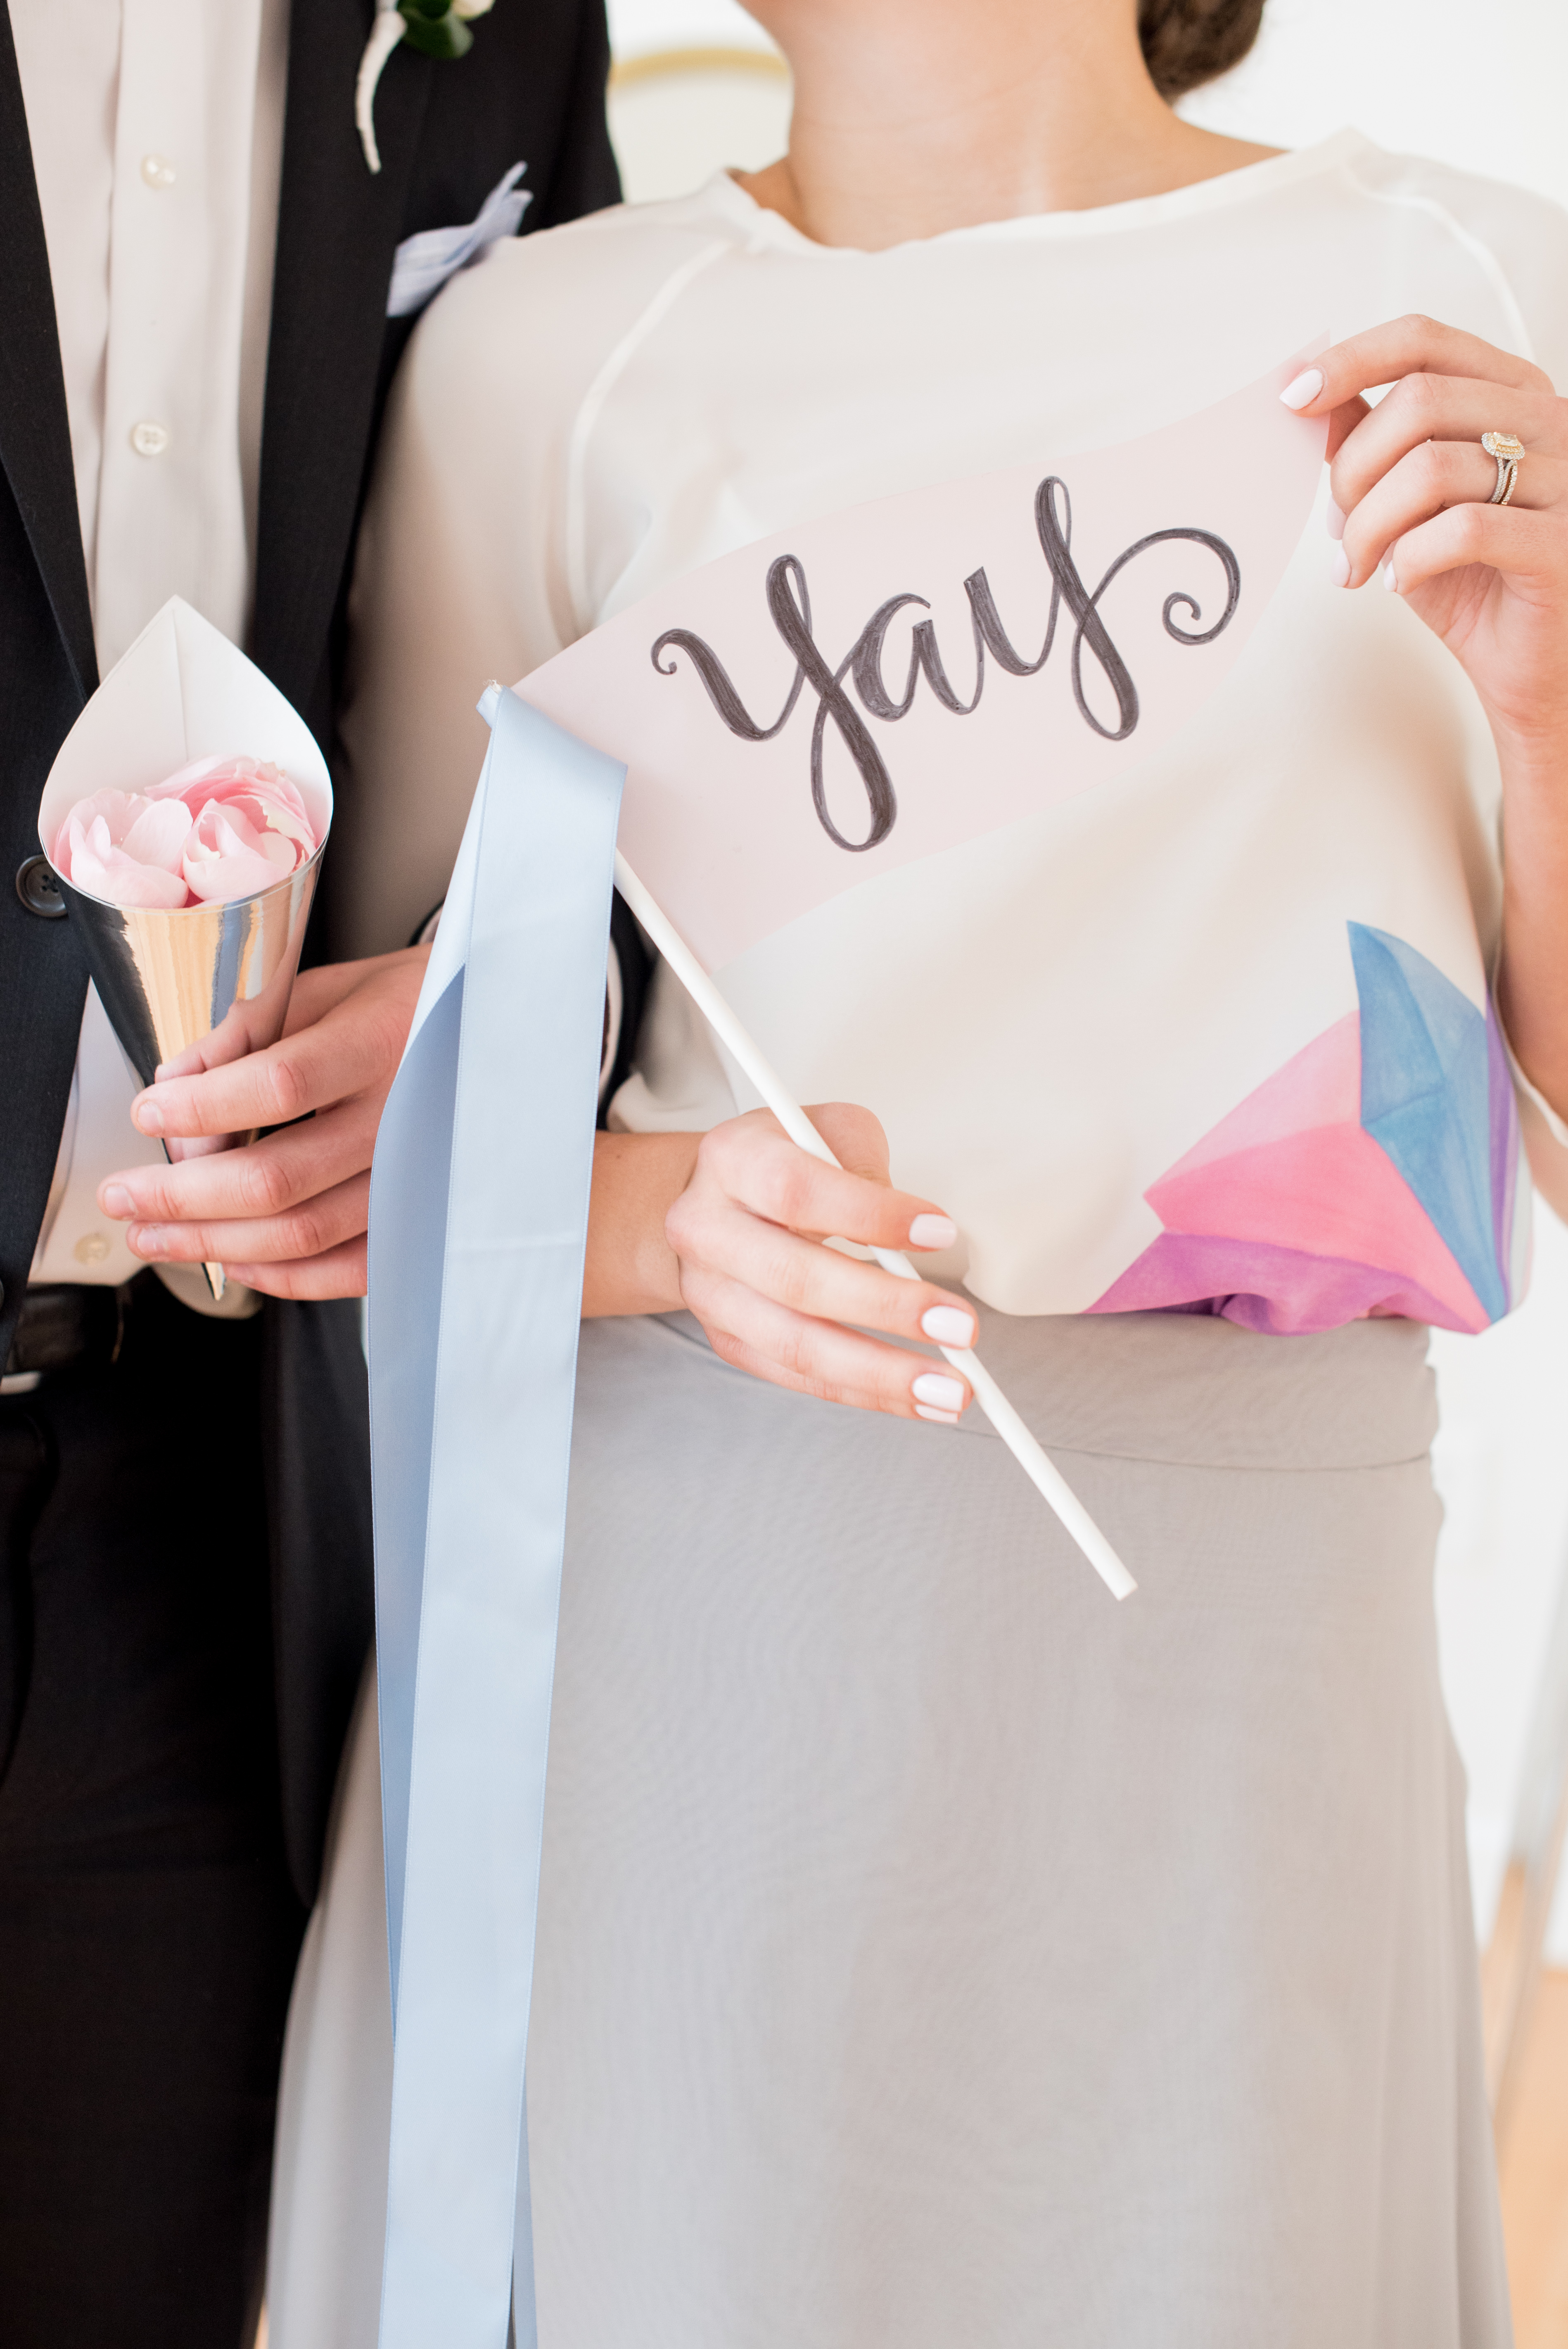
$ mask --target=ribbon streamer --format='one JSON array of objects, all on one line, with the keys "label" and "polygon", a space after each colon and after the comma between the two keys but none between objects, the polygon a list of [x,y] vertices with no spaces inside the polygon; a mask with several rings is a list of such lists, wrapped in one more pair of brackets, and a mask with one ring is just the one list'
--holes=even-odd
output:
[{"label": "ribbon streamer", "polygon": [[[625,767],[584,745],[517,697],[492,686],[480,705],[493,731],[402,1064],[384,1112],[374,1167],[370,1215],[370,1348],[382,1788],[395,2050],[381,2349],[504,2349],[510,2313],[518,2349],[536,2343],[524,2076],[613,873],[678,976],[801,1146],[831,1156],[615,846]],[[1135,1587],[1125,1568],[975,1357],[950,1351],[1015,1454],[1119,1598]],[[881,1251],[888,1269],[918,1278],[904,1257]]]},{"label": "ribbon streamer", "polygon": [[381,2349],[504,2349],[516,2288],[515,2339],[526,2349],[535,2337],[523,2096],[544,1794],[614,846],[624,771],[506,692],[497,698],[492,736],[404,1059],[385,1112],[372,1176],[369,1305],[381,1754],[395,2048]]}]

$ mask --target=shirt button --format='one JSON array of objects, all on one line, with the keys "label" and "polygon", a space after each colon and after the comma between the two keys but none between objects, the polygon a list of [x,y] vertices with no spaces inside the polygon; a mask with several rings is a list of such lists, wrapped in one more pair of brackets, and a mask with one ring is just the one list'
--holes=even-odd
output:
[{"label": "shirt button", "polygon": [[168,448],[170,435],[166,428],[154,420],[141,420],[132,426],[129,436],[130,443],[136,453],[148,458],[159,456]]},{"label": "shirt button", "polygon": [[105,1236],[98,1232],[92,1232],[78,1239],[73,1249],[74,1257],[84,1266],[101,1264],[110,1253],[110,1243]]},{"label": "shirt button", "polygon": [[150,153],[143,157],[140,165],[141,177],[148,187],[155,191],[165,191],[175,183],[177,174],[173,164],[168,158],[157,153]]}]

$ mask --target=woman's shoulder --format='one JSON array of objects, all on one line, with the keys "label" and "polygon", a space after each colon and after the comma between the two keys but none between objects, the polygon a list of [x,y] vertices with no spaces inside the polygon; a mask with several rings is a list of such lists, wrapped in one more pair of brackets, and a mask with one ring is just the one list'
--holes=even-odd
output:
[{"label": "woman's shoulder", "polygon": [[1435,237],[1451,246],[1455,260],[1487,280],[1505,310],[1518,316],[1518,343],[1553,377],[1560,390],[1568,389],[1568,212],[1552,199],[1531,190],[1428,158],[1387,152],[1366,140],[1357,139],[1346,161],[1362,192],[1393,211],[1420,216]]},{"label": "woman's shoulder", "polygon": [[638,204],[622,203],[581,219],[491,245],[481,263],[451,280],[421,320],[417,339],[423,363],[462,366],[516,357],[562,380],[602,361],[661,297],[677,291],[685,272],[708,256],[745,243],[717,181],[681,198]]}]

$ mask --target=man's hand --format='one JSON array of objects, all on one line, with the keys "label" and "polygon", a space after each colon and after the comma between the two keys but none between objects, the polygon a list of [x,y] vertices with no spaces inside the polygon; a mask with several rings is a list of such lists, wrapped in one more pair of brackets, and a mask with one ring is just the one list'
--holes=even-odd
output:
[{"label": "man's hand", "polygon": [[278,1128],[243,1148],[201,1150],[168,1166],[143,1165],[107,1177],[97,1196],[106,1216],[129,1223],[128,1246],[148,1262],[221,1262],[234,1279],[277,1297],[316,1298],[365,1294],[369,1172],[379,1119],[407,1040],[429,949],[418,947],[364,961],[308,970],[295,981],[284,1038],[263,1050],[212,1067],[199,1047],[138,1097],[131,1114],[141,1133],[172,1142]]}]

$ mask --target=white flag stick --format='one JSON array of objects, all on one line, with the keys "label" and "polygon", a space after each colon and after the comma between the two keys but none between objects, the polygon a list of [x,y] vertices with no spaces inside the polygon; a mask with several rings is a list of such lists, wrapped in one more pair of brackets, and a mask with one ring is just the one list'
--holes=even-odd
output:
[{"label": "white flag stick", "polygon": [[[717,986],[618,850],[615,858],[615,884],[640,924],[688,992],[717,1038],[729,1051],[794,1143],[824,1163],[837,1166],[840,1162],[783,1085]],[[993,1426],[1114,1596],[1121,1600],[1137,1588],[1134,1579],[995,1380],[972,1350],[942,1347],[944,1356],[966,1377]],[[876,1248],[872,1252],[885,1270],[915,1281],[923,1277],[902,1251]]]}]

